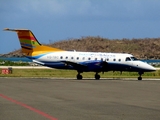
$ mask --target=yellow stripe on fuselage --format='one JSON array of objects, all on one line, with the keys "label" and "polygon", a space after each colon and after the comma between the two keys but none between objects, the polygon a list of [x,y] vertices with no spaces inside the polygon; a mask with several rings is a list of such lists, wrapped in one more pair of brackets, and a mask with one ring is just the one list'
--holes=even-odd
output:
[{"label": "yellow stripe on fuselage", "polygon": [[40,45],[42,46],[38,46],[35,48],[33,48],[33,51],[27,56],[36,56],[42,54],[53,52],[60,52],[65,51],[60,49],[49,47],[50,46],[46,46]]}]

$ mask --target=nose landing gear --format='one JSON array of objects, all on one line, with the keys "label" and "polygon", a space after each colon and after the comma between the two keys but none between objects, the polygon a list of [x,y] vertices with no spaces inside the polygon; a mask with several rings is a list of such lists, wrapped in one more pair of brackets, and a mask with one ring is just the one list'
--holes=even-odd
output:
[{"label": "nose landing gear", "polygon": [[142,79],[141,75],[145,73],[144,72],[140,72],[138,73],[139,75],[138,80],[142,80]]},{"label": "nose landing gear", "polygon": [[142,77],[140,76],[139,75],[138,80],[142,80]]}]

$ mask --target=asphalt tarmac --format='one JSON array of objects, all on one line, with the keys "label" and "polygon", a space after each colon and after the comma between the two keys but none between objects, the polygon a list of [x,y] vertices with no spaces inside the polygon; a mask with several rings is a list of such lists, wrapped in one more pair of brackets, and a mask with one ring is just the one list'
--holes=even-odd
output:
[{"label": "asphalt tarmac", "polygon": [[160,120],[160,80],[145,80],[139,81],[135,79],[111,79],[97,80],[87,79],[83,80],[69,79],[62,79],[40,78],[0,78],[0,120],[57,120]]}]

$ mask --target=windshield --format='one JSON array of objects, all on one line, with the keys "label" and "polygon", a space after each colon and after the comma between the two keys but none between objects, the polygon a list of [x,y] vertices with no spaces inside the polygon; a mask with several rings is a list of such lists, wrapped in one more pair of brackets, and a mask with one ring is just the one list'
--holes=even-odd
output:
[{"label": "windshield", "polygon": [[124,61],[134,61],[139,60],[137,58],[133,57],[126,57],[126,60]]},{"label": "windshield", "polygon": [[139,60],[135,57],[130,57],[132,61],[134,61]]}]

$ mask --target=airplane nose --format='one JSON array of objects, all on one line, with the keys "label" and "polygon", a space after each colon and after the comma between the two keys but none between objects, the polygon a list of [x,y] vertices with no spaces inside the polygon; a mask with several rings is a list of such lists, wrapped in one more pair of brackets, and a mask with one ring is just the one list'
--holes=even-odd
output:
[{"label": "airplane nose", "polygon": [[157,70],[154,66],[152,70],[155,71]]},{"label": "airplane nose", "polygon": [[148,70],[148,72],[151,71],[156,71],[156,68],[155,68],[147,63],[143,62],[140,63],[143,70],[147,72]]},{"label": "airplane nose", "polygon": [[148,71],[156,71],[156,68],[152,67],[154,66],[148,65],[147,67]]}]

